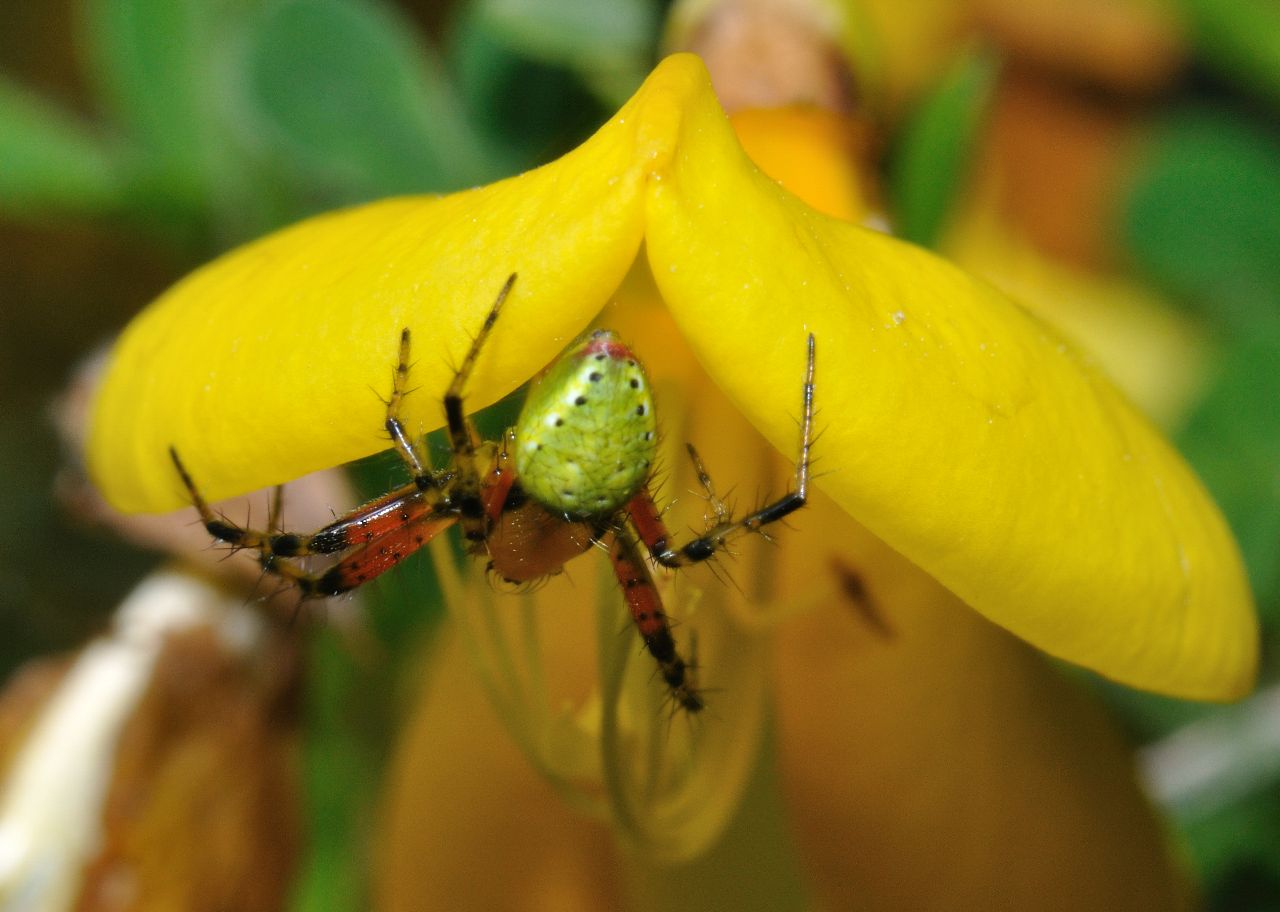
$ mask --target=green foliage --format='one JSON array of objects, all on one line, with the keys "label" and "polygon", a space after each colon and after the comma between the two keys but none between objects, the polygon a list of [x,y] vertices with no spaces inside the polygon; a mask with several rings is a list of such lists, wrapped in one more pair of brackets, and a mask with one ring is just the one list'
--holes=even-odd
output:
[{"label": "green foliage", "polygon": [[[1280,855],[1274,850],[1280,843],[1280,793],[1271,791],[1258,800],[1235,803],[1187,825],[1186,838],[1195,847],[1200,872],[1207,882],[1216,886],[1210,893],[1218,900],[1213,907],[1235,911],[1247,909],[1274,910],[1275,887],[1280,885]],[[1270,878],[1271,888],[1264,904],[1241,905],[1242,894],[1250,892],[1244,881]]]},{"label": "green foliage", "polygon": [[577,74],[610,109],[621,105],[640,84],[653,62],[653,49],[660,27],[657,6],[644,0],[614,0],[605,4],[594,0],[476,0],[473,13],[490,35],[529,59]]},{"label": "green foliage", "polygon": [[996,83],[999,67],[997,58],[990,52],[974,51],[962,55],[942,82],[911,117],[899,138],[890,170],[889,192],[897,235],[925,246],[936,246],[971,171],[972,160]]},{"label": "green foliage", "polygon": [[[1221,348],[1208,387],[1175,439],[1224,511],[1240,546],[1261,613],[1264,656],[1263,686],[1274,680],[1274,651],[1280,639],[1280,391],[1280,136],[1241,110],[1219,105],[1177,108],[1157,122],[1133,168],[1129,191],[1122,201],[1121,236],[1134,263],[1216,333]],[[1229,754],[1235,764],[1257,767],[1249,784],[1209,813],[1190,808],[1170,808],[1217,910],[1273,909],[1280,877],[1276,807],[1280,806],[1280,766],[1250,754],[1249,739],[1226,733],[1216,747],[1223,755],[1199,761],[1223,766]],[[1147,695],[1113,695],[1137,727],[1149,735],[1166,734],[1196,716],[1218,722],[1234,719],[1239,710],[1181,705]],[[1244,10],[1248,3],[1189,0],[1206,11]],[[1219,785],[1230,791],[1232,774],[1221,771]],[[1201,43],[1219,40],[1208,33],[1199,35]]]},{"label": "green foliage", "polygon": [[1280,255],[1280,138],[1236,115],[1197,106],[1176,112],[1157,125],[1139,162],[1124,210],[1123,229],[1127,248],[1139,266],[1218,330],[1225,348],[1210,389],[1179,435],[1179,443],[1225,511],[1240,542],[1261,607],[1273,621],[1280,621],[1280,409]]},{"label": "green foliage", "polygon": [[1280,369],[1280,334],[1266,333],[1240,339],[1227,350],[1210,391],[1177,439],[1180,445],[1224,511],[1241,546],[1259,606],[1267,623],[1280,626]]},{"label": "green foliage", "polygon": [[0,198],[0,210],[28,216],[46,216],[51,212],[107,212],[122,205],[123,183],[120,162],[111,143],[90,126],[16,85],[0,79]]},{"label": "green foliage", "polygon": [[464,105],[494,147],[516,149],[524,147],[534,151],[534,158],[546,158],[572,146],[575,140],[598,124],[609,113],[572,70],[528,56],[473,6],[462,14],[453,29],[448,58]]},{"label": "green foliage", "polygon": [[[314,212],[391,194],[445,191],[489,181],[535,164],[576,139],[604,115],[591,85],[610,95],[628,92],[643,76],[657,15],[641,0],[596,12],[591,27],[566,36],[554,23],[532,28],[544,13],[558,22],[574,13],[569,7],[503,6],[462,12],[447,63],[393,6],[373,0],[85,0],[82,8],[87,64],[105,116],[101,124],[85,123],[16,87],[0,84],[0,213],[12,216],[114,212],[200,257]],[[536,41],[513,40],[527,30],[544,36]],[[600,49],[580,43],[600,39]]]},{"label": "green foliage", "polygon": [[1272,0],[1177,0],[1176,6],[1185,20],[1186,30],[1204,59],[1232,79],[1246,92],[1254,92],[1274,103],[1280,102],[1280,6]]},{"label": "green foliage", "polygon": [[389,8],[371,4],[301,0],[269,7],[248,23],[243,65],[244,128],[284,161],[301,170],[293,179],[332,189],[330,202],[345,202],[385,195],[437,190],[493,180],[507,170],[505,155],[481,142],[445,78],[439,61],[424,42],[414,40],[411,26]]},{"label": "green foliage", "polygon": [[1178,110],[1157,125],[1137,165],[1124,209],[1122,228],[1126,247],[1142,269],[1223,331],[1252,335],[1259,326],[1273,324],[1280,315],[1280,218],[1280,137],[1239,115],[1203,106]]},{"label": "green foliage", "polygon": [[[84,43],[90,74],[115,131],[123,137],[131,165],[129,202],[138,221],[158,234],[170,236],[187,245],[200,244],[208,234],[241,236],[226,223],[254,210],[239,150],[229,141],[224,114],[228,106],[224,49],[243,24],[245,4],[230,0],[86,0],[82,5]],[[262,227],[262,221],[254,221],[247,230]]]}]

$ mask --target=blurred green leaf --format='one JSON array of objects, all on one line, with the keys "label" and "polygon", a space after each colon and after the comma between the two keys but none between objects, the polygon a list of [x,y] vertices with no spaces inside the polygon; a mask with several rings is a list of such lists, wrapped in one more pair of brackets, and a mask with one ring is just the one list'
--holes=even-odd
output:
[{"label": "blurred green leaf", "polygon": [[[1205,907],[1208,912],[1277,912],[1277,899],[1280,895],[1280,871],[1276,863],[1275,853],[1258,852],[1245,849],[1239,853],[1247,859],[1234,863],[1221,873],[1221,879],[1210,892]],[[1280,844],[1280,834],[1264,831],[1261,843],[1273,845]],[[1265,856],[1261,858],[1247,858],[1252,854]]]},{"label": "blurred green leaf", "polygon": [[979,50],[964,54],[953,67],[933,94],[925,100],[906,125],[899,139],[890,171],[889,191],[898,235],[921,245],[932,246],[936,244],[969,174],[979,135],[992,99],[1000,63],[993,53]]},{"label": "blurred green leaf", "polygon": [[[369,907],[374,829],[381,799],[381,787],[409,697],[416,695],[424,647],[443,615],[443,602],[428,553],[422,551],[360,590],[369,639],[354,649],[356,637],[331,629],[317,630],[311,645],[308,681],[305,767],[309,834],[292,905],[295,912],[338,912]],[[372,498],[408,481],[402,465],[394,454],[383,453],[349,467],[360,494]]]},{"label": "blurred green leaf", "polygon": [[98,214],[120,206],[124,186],[120,164],[113,148],[100,133],[53,104],[5,80],[0,80],[0,209],[8,214],[43,215],[51,211],[84,214]]},{"label": "blurred green leaf", "polygon": [[622,105],[639,86],[653,62],[653,51],[661,26],[659,6],[649,0],[613,0],[604,4],[595,0],[475,0],[473,14],[492,35],[524,57],[576,73],[593,92],[611,108]]},{"label": "blurred green leaf", "polygon": [[449,51],[450,69],[456,74],[459,90],[467,107],[490,142],[509,150],[515,156],[512,170],[525,170],[570,148],[609,115],[571,69],[530,58],[515,46],[473,7],[454,23]]},{"label": "blurred green leaf", "polygon": [[238,199],[227,200],[240,171],[237,151],[227,143],[222,113],[226,103],[220,49],[229,35],[234,35],[245,11],[256,0],[83,0],[84,42],[98,90],[118,124],[139,151],[137,189],[147,197],[139,207],[150,207],[165,221],[200,224],[225,201],[238,210]]},{"label": "blurred green leaf", "polygon": [[370,732],[370,723],[385,714],[386,705],[378,691],[380,682],[374,672],[357,664],[337,630],[316,630],[308,655],[304,753],[304,779],[306,795],[307,837],[291,907],[298,912],[342,912],[370,907],[369,887],[372,829],[385,760],[386,738],[376,730]]},{"label": "blurred green leaf", "polygon": [[1262,333],[1241,339],[1226,351],[1216,380],[1178,438],[1179,445],[1225,513],[1240,544],[1262,615],[1272,623],[1280,622],[1280,333]]},{"label": "blurred green leaf", "polygon": [[246,79],[250,134],[264,135],[287,157],[345,202],[390,194],[452,189],[490,180],[504,173],[504,158],[482,144],[456,101],[440,67],[424,45],[414,39],[412,26],[389,8],[356,0],[298,0],[272,6],[252,25],[246,51]]},{"label": "blurred green leaf", "polygon": [[1240,87],[1248,92],[1260,92],[1268,96],[1272,102],[1280,102],[1280,5],[1273,0],[1177,0],[1187,26],[1187,31],[1200,54],[1220,71],[1234,78]]},{"label": "blurred green leaf", "polygon": [[1221,328],[1247,334],[1277,322],[1280,310],[1280,140],[1242,117],[1206,108],[1189,108],[1171,115],[1154,129],[1134,171],[1133,183],[1123,209],[1123,240],[1140,267],[1161,284],[1183,298]]},{"label": "blurred green leaf", "polygon": [[[1194,860],[1197,871],[1206,882],[1222,884],[1214,893],[1225,893],[1241,888],[1230,884],[1234,871],[1256,867],[1261,871],[1267,871],[1272,879],[1280,875],[1280,856],[1273,847],[1280,845],[1280,794],[1272,791],[1236,803],[1209,817],[1184,825],[1184,840]],[[1238,904],[1225,908],[1240,909]],[[1274,908],[1274,906],[1261,906],[1255,908]]]},{"label": "blurred green leaf", "polygon": [[1213,713],[1216,707],[1209,705],[1137,690],[1100,678],[1090,672],[1062,664],[1063,673],[1079,679],[1082,685],[1090,687],[1101,696],[1111,711],[1122,723],[1130,739],[1137,744],[1146,744]]}]

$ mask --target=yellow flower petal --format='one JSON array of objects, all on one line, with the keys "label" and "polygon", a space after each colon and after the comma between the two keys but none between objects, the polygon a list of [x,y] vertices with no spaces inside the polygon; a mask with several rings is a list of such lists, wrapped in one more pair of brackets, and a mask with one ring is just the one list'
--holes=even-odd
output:
[{"label": "yellow flower petal", "polygon": [[835,112],[814,107],[797,107],[775,109],[745,109],[730,115],[734,132],[750,159],[766,173],[779,180],[787,190],[818,210],[849,220],[859,219],[866,211],[857,176],[849,164],[865,157],[857,148],[867,142],[860,138],[852,120]]},{"label": "yellow flower petal", "polygon": [[988,617],[1045,650],[1134,685],[1196,697],[1236,697],[1251,687],[1256,659],[1256,622],[1236,547],[1217,509],[1181,459],[1073,349],[994,289],[920,249],[815,212],[750,167],[710,93],[690,93],[670,167],[656,171],[648,186],[647,251],[659,290],[708,371],[770,440],[785,452],[795,446],[795,394],[804,336],[817,337],[824,489],[858,520]]},{"label": "yellow flower petal", "polygon": [[400,326],[414,329],[418,387],[406,416],[413,431],[439,425],[439,395],[507,272],[522,277],[476,373],[471,404],[481,405],[513,387],[586,323],[621,280],[643,236],[658,288],[710,374],[776,446],[792,451],[805,334],[817,337],[822,486],[845,510],[983,614],[1039,647],[1127,683],[1187,696],[1231,698],[1251,686],[1256,658],[1256,626],[1238,554],[1218,512],[1182,461],[1076,352],[997,292],[927,252],[814,212],[753,167],[734,138],[697,58],[676,55],[663,63],[618,116],[575,152],[537,172],[438,201],[396,200],[308,222],[238,251],[191,276],[140,317],[121,341],[95,414],[91,466],[113,503],[135,509],[176,507],[183,497],[165,450],[175,444],[211,497],[223,496],[382,449],[382,408],[373,391],[385,392]]},{"label": "yellow flower petal", "polygon": [[154,303],[131,324],[118,343],[93,416],[89,452],[91,473],[113,505],[127,511],[170,509],[187,502],[165,452],[175,445],[207,496],[218,500],[386,449],[385,404],[402,327],[413,330],[413,384],[425,391],[407,398],[404,416],[408,428],[435,428],[444,420],[439,398],[510,272],[520,276],[469,388],[471,406],[485,406],[513,389],[549,360],[598,312],[633,262],[643,229],[640,191],[647,164],[636,156],[644,140],[634,135],[633,102],[589,144],[543,168],[517,178],[447,197],[394,199],[314,218],[234,251],[193,273]]}]

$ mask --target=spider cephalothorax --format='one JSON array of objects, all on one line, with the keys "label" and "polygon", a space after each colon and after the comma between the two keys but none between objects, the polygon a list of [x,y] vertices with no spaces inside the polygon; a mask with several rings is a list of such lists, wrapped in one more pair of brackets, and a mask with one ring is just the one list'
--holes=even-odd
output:
[{"label": "spider cephalothorax", "polygon": [[[174,449],[172,459],[211,536],[234,545],[258,550],[263,568],[296,584],[305,597],[329,596],[352,590],[392,567],[451,525],[460,525],[473,553],[487,556],[491,570],[510,582],[528,582],[559,572],[567,561],[600,542],[607,549],[633,620],[677,704],[693,712],[704,707],[689,664],[679,654],[650,570],[641,554],[641,542],[655,562],[670,569],[712,558],[736,535],[754,532],[803,506],[807,496],[813,412],[814,338],[809,335],[803,387],[800,453],[792,492],[738,520],[716,496],[697,452],[688,450],[716,516],[705,532],[679,547],[673,544],[649,489],[656,448],[656,420],[649,385],[640,361],[611,331],[597,330],[570,347],[532,385],[517,423],[497,441],[481,441],[464,409],[465,386],[483,345],[516,279],[512,274],[506,282],[443,398],[451,458],[444,469],[432,468],[420,439],[408,435],[398,415],[408,388],[410,332],[404,329],[384,426],[413,480],[311,534],[242,528],[215,513],[204,500]],[[332,567],[312,573],[292,559],[316,554],[339,555]]]}]

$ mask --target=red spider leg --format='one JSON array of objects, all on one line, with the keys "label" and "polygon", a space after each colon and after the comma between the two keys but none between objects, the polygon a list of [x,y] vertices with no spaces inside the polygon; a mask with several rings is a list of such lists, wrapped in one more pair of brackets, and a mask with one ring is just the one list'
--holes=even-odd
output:
[{"label": "red spider leg", "polygon": [[170,448],[171,457],[206,528],[213,537],[239,547],[258,550],[264,559],[336,553],[372,540],[404,525],[436,508],[438,495],[430,498],[413,483],[402,486],[346,514],[313,534],[256,530],[235,525],[214,512],[200,493],[175,450]]},{"label": "red spider leg", "polygon": [[676,702],[691,713],[701,710],[705,704],[692,679],[692,668],[679,656],[662,604],[651,575],[640,554],[637,542],[629,530],[621,528],[612,536],[609,551],[615,574],[621,586],[633,620],[649,652],[658,663],[663,678]]},{"label": "red spider leg", "polygon": [[491,469],[482,482],[481,496],[485,514],[491,528],[497,524],[507,506],[508,498],[516,481],[516,471],[508,450],[508,443],[514,439],[514,432],[509,429],[505,434],[496,454]]},{"label": "red spider leg", "polygon": [[668,568],[676,568],[708,560],[727,547],[731,540],[743,534],[755,533],[763,534],[763,527],[786,516],[805,505],[806,495],[799,492],[792,492],[738,520],[729,518],[718,521],[705,532],[682,545],[673,545],[669,531],[648,489],[643,487],[628,504],[627,509],[635,528],[655,561]]},{"label": "red spider leg", "polygon": [[317,573],[308,573],[291,562],[272,557],[264,558],[263,565],[268,571],[294,581],[304,596],[332,596],[352,590],[387,571],[424,546],[433,538],[456,522],[458,517],[451,513],[435,512],[429,504],[415,504],[421,512],[408,521],[359,546],[328,569]]},{"label": "red spider leg", "polygon": [[690,444],[687,448],[699,479],[716,515],[716,522],[702,534],[682,546],[674,547],[666,526],[647,486],[636,493],[626,507],[631,520],[654,560],[666,567],[675,568],[707,560],[726,547],[729,541],[743,534],[761,533],[764,526],[782,519],[806,504],[811,460],[814,389],[815,341],[811,333],[807,341],[807,361],[802,394],[801,445],[795,471],[794,489],[781,498],[758,509],[739,520],[734,520],[716,493],[700,457]]}]

